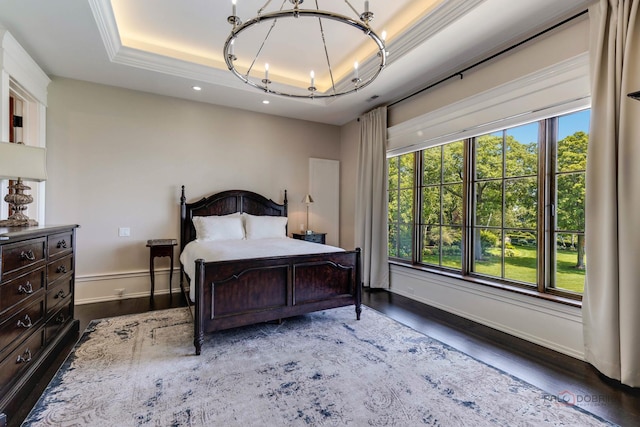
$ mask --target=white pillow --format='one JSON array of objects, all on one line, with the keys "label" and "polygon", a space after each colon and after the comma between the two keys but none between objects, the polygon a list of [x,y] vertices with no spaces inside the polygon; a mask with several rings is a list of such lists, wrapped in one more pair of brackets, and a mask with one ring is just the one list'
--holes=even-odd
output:
[{"label": "white pillow", "polygon": [[267,216],[257,216],[246,214],[244,214],[245,223],[246,239],[253,239],[276,238],[286,238],[286,231],[287,217]]},{"label": "white pillow", "polygon": [[228,215],[226,216],[205,216],[207,217],[197,216],[193,217],[193,222],[196,232],[196,239],[200,241],[233,240],[241,240],[245,237],[243,224],[241,216],[237,215]]}]

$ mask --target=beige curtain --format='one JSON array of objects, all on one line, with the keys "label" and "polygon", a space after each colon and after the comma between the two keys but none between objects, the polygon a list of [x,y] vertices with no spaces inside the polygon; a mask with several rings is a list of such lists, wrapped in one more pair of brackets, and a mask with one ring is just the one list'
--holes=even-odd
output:
[{"label": "beige curtain", "polygon": [[388,262],[387,195],[386,157],[387,135],[387,106],[376,109],[360,117],[360,138],[358,154],[358,171],[357,175],[355,233],[356,246],[362,248],[362,277],[364,285],[374,288],[389,288]]},{"label": "beige curtain", "polygon": [[589,9],[591,32],[592,105],[590,137],[587,166],[586,225],[587,275],[583,306],[583,317],[586,360],[607,376],[633,387],[640,387],[640,102],[626,97],[627,93],[640,90],[640,28],[638,17],[640,0],[601,0]]}]

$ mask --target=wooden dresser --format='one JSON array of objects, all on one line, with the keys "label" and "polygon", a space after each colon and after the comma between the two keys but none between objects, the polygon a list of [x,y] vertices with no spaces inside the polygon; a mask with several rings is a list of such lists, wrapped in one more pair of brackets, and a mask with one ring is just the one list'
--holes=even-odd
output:
[{"label": "wooden dresser", "polygon": [[0,228],[0,426],[7,422],[20,406],[21,402],[63,346],[71,339],[77,339],[79,323],[74,317],[75,250],[77,225],[47,226]]}]

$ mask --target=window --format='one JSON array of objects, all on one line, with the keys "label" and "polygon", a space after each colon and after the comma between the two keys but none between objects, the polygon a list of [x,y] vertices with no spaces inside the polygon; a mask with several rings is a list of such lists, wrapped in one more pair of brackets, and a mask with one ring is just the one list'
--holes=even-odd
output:
[{"label": "window", "polygon": [[536,285],[537,279],[538,187],[538,124],[534,123],[475,138],[473,143],[475,177],[472,182],[475,205],[475,212],[473,224],[474,243],[472,271],[476,273],[527,284]]},{"label": "window", "polygon": [[459,274],[463,277],[481,279],[485,282],[506,284],[534,291],[579,299],[583,291],[585,268],[584,208],[586,156],[588,141],[589,109],[422,150],[389,159],[389,255],[391,259],[433,270]]},{"label": "window", "polygon": [[553,136],[557,141],[553,155],[553,176],[555,183],[555,198],[553,202],[552,212],[555,225],[552,241],[554,245],[552,278],[550,285],[554,289],[583,293],[586,264],[584,231],[585,227],[585,193],[586,169],[589,121],[589,110],[576,113],[562,116],[557,119],[557,129]]},{"label": "window", "polygon": [[388,198],[389,256],[395,258],[405,260],[412,260],[414,210],[413,206],[414,194],[414,181],[415,155],[411,153],[389,159],[388,164],[388,175],[389,179],[388,192]]},{"label": "window", "polygon": [[463,140],[446,145],[427,149],[422,152],[422,169],[420,187],[422,198],[422,205],[420,218],[421,238],[420,259],[422,263],[445,267],[461,268],[462,264],[463,187],[463,159],[464,147]]}]

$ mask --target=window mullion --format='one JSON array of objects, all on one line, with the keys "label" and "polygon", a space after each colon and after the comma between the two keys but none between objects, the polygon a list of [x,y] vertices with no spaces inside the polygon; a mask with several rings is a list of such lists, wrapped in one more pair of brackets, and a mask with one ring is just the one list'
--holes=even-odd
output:
[{"label": "window mullion", "polygon": [[554,240],[550,237],[553,235],[553,222],[551,218],[553,200],[551,200],[552,190],[549,185],[553,174],[553,163],[550,158],[553,151],[550,144],[551,136],[554,126],[551,122],[552,119],[548,119],[539,121],[538,148],[539,152],[538,159],[538,210],[537,245],[538,261],[537,290],[543,294],[546,289],[546,285],[550,278],[550,267],[553,265],[550,258],[550,243]]},{"label": "window mullion", "polygon": [[546,235],[547,243],[545,250],[547,257],[547,266],[548,264],[547,274],[541,292],[548,292],[549,289],[555,289],[556,263],[556,252],[555,248],[556,242],[556,225],[557,203],[556,174],[557,166],[556,161],[557,149],[558,117],[548,119],[547,141],[548,157],[547,162],[549,169],[547,175],[548,181],[547,185],[548,197],[548,206],[546,211],[547,217],[547,231]]},{"label": "window mullion", "polygon": [[475,138],[467,138],[464,143],[463,164],[464,169],[463,176],[463,214],[462,247],[462,275],[468,275],[471,273],[472,265],[473,231],[474,191],[473,186],[473,178],[475,175],[475,163],[474,148]]},{"label": "window mullion", "polygon": [[507,131],[506,129],[502,131],[502,198],[501,221],[500,227],[502,236],[501,253],[501,278],[505,279],[506,275],[505,257],[506,259],[506,242],[507,236],[505,228],[506,220],[505,221],[506,209],[506,193],[507,189],[506,185],[507,179],[506,181],[507,166],[506,162],[507,152]]},{"label": "window mullion", "polygon": [[414,219],[413,240],[413,249],[412,260],[413,264],[421,262],[422,241],[422,228],[421,224],[423,223],[422,208],[423,169],[423,151],[419,151],[414,156],[414,211],[413,215]]}]

